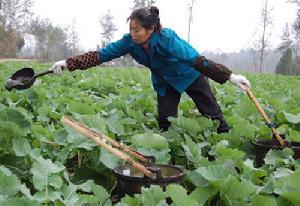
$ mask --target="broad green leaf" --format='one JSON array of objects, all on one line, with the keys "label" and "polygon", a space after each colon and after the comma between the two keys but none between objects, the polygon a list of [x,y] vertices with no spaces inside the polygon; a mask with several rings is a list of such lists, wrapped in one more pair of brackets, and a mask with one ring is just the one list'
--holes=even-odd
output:
[{"label": "broad green leaf", "polygon": [[289,141],[296,142],[300,142],[300,132],[292,129],[290,129],[289,131],[289,135],[285,138]]},{"label": "broad green leaf", "polygon": [[37,119],[41,122],[49,122],[50,119],[49,114],[51,113],[51,109],[49,108],[47,104],[43,104],[43,106],[41,106],[41,107],[37,109],[37,111],[39,115],[38,114]]},{"label": "broad green leaf", "polygon": [[185,153],[187,157],[190,161],[195,163],[196,167],[200,166],[203,161],[206,161],[206,158],[203,157],[201,153],[202,153],[202,148],[210,144],[206,142],[198,143],[196,144],[189,136],[185,135],[186,144],[182,143],[182,146],[185,151]]},{"label": "broad green leaf", "polygon": [[245,153],[237,149],[227,148],[223,146],[220,146],[216,148],[216,152],[218,157],[220,158],[220,157],[224,159],[231,159],[235,161],[242,160],[242,159],[245,155]]},{"label": "broad green leaf", "polygon": [[285,117],[287,121],[293,124],[296,124],[300,123],[300,114],[298,114],[296,115],[285,112],[284,113]]},{"label": "broad green leaf", "polygon": [[285,148],[282,150],[272,150],[268,151],[264,159],[265,164],[270,165],[276,166],[280,165],[284,165],[285,164],[285,160],[289,161],[292,157],[294,152],[293,151],[293,150],[289,148]]},{"label": "broad green leaf", "polygon": [[92,190],[94,194],[97,198],[99,203],[99,205],[104,206],[111,206],[112,204],[110,198],[110,196],[106,190],[101,186],[94,184],[92,186]]},{"label": "broad green leaf", "polygon": [[295,173],[294,172],[293,170],[286,168],[284,168],[280,167],[282,168],[277,168],[275,172],[273,174],[275,178],[278,178],[288,176],[291,174]]},{"label": "broad green leaf", "polygon": [[96,130],[100,131],[102,133],[106,134],[107,132],[106,125],[107,127],[107,121],[103,118],[98,115],[81,115],[80,118],[81,122],[88,126],[89,127]]},{"label": "broad green leaf", "polygon": [[92,187],[95,183],[94,184],[93,180],[89,180],[83,183],[78,185],[73,185],[77,188],[85,192],[90,193],[92,191]]},{"label": "broad green leaf", "polygon": [[187,205],[191,206],[195,206],[199,205],[196,200],[191,197],[187,195],[187,191],[182,186],[173,184],[171,184],[166,187],[166,192],[168,196],[172,199],[174,205],[178,206]]},{"label": "broad green leaf", "polygon": [[252,199],[251,200],[251,206],[260,206],[258,205],[265,206],[277,206],[276,199],[275,197],[269,196],[258,195],[254,195]]},{"label": "broad green leaf", "polygon": [[32,199],[32,196],[30,191],[25,184],[23,184],[19,187],[19,191],[25,195],[28,199]]},{"label": "broad green leaf", "polygon": [[[30,133],[31,127],[31,123],[25,115],[19,111],[15,109],[5,109],[1,111],[0,112],[0,120],[13,123],[19,128],[22,129],[24,135]],[[1,129],[1,125],[0,127]]]},{"label": "broad green leaf", "polygon": [[69,145],[68,144],[68,133],[65,129],[62,129],[54,131],[53,136],[53,138],[54,142],[55,142],[60,145],[65,146]]},{"label": "broad green leaf", "polygon": [[22,138],[23,139],[13,139],[13,149],[16,155],[17,156],[21,157],[27,155],[28,153],[29,155],[31,151],[31,147],[30,145],[26,139]]},{"label": "broad green leaf", "polygon": [[244,118],[242,117],[244,116],[232,116],[228,118],[229,123],[233,126],[231,133],[232,132],[233,137],[238,138],[242,136],[251,139],[253,138],[253,134],[257,131],[257,127],[256,127],[248,120]]},{"label": "broad green leaf", "polygon": [[109,118],[107,122],[108,127],[112,133],[113,132],[115,134],[121,135],[124,134],[124,126],[121,124],[120,123],[117,118]]},{"label": "broad green leaf", "polygon": [[0,167],[0,173],[1,171],[4,175],[8,176],[11,176],[12,174],[12,172],[7,168],[2,165]]},{"label": "broad green leaf", "polygon": [[208,186],[204,187],[199,187],[194,190],[190,195],[190,197],[196,200],[199,204],[204,206],[206,202],[210,199],[211,199],[217,194],[218,190],[212,187]]},{"label": "broad green leaf", "polygon": [[170,117],[167,119],[171,122],[172,126],[173,127],[181,129],[184,131],[194,134],[195,134],[202,131],[202,127],[201,129],[199,122],[195,119],[187,118],[183,116],[181,116],[177,118]]},{"label": "broad green leaf", "polygon": [[209,181],[217,181],[221,179],[223,179],[227,177],[232,174],[232,171],[231,171],[223,166],[224,165],[212,165],[205,167],[201,167],[196,170],[196,172],[202,175],[203,177]]},{"label": "broad green leaf", "polygon": [[267,171],[264,170],[259,168],[256,168],[255,169],[253,160],[247,159],[243,162],[243,174],[241,176],[244,178],[242,179],[252,180],[252,182],[256,183],[260,183],[262,181],[263,177],[266,177],[267,175]]},{"label": "broad green leaf", "polygon": [[0,138],[2,139],[10,137],[19,138],[25,136],[25,134],[23,130],[17,125],[14,122],[4,121],[0,119]]},{"label": "broad green leaf", "polygon": [[270,194],[270,195],[274,194],[274,183],[273,179],[269,179],[267,183],[265,183],[265,185],[260,188],[259,189],[259,194]]},{"label": "broad green leaf", "polygon": [[69,100],[68,106],[69,110],[75,113],[77,113],[81,115],[91,115],[95,114],[95,110],[93,106],[88,103],[87,103],[83,101],[79,101]]},{"label": "broad green leaf", "polygon": [[239,202],[244,203],[248,202],[253,194],[257,192],[257,189],[259,188],[249,181],[241,181],[236,178],[232,176],[228,176],[225,181],[222,182],[221,187],[221,191],[227,195],[231,202]]},{"label": "broad green leaf", "polygon": [[65,130],[66,130],[68,134],[67,139],[67,141],[71,144],[75,145],[75,147],[80,148],[82,148],[90,151],[91,150],[95,147],[96,144],[91,140],[87,137],[84,136],[80,134],[72,128],[65,126]]},{"label": "broad green leaf", "polygon": [[41,190],[45,189],[49,185],[55,186],[56,187],[60,187],[62,182],[61,183],[60,177],[52,177],[56,175],[55,174],[60,172],[64,170],[64,166],[62,165],[58,165],[54,163],[49,159],[43,159],[41,156],[32,166],[30,170],[30,171],[33,176],[33,183],[36,189]]},{"label": "broad green leaf", "polygon": [[121,199],[121,203],[116,204],[116,206],[133,206],[140,205],[139,199],[138,198],[134,198],[128,195],[127,195]]},{"label": "broad green leaf", "polygon": [[100,159],[101,162],[107,167],[111,169],[113,169],[121,165],[124,161],[118,157],[113,154],[112,154],[103,148],[101,148]]},{"label": "broad green leaf", "polygon": [[0,171],[0,195],[1,195],[5,197],[12,197],[17,194],[18,191],[21,184],[17,176],[13,174],[7,174],[7,171],[5,172],[2,171],[3,169],[1,170]]},{"label": "broad green leaf", "polygon": [[165,137],[162,136],[158,134],[152,133],[146,133],[142,134],[134,135],[132,138],[132,143],[137,146],[146,148],[150,148],[159,150],[164,149],[168,149],[168,143]]},{"label": "broad green leaf", "polygon": [[257,114],[257,111],[255,107],[251,101],[247,96],[248,95],[244,95],[240,100],[240,102],[239,103],[235,105],[235,113],[242,117],[248,117],[254,114]]},{"label": "broad green leaf", "polygon": [[151,206],[159,204],[161,204],[161,201],[165,201],[166,195],[162,190],[162,188],[156,185],[151,185],[150,188],[142,188],[142,194],[138,195],[138,199],[139,198],[142,205],[145,206]]},{"label": "broad green leaf", "polygon": [[186,171],[187,174],[186,175],[185,179],[186,181],[191,183],[197,187],[200,187],[205,186],[209,183],[208,182],[204,177],[194,170],[190,171]]},{"label": "broad green leaf", "polygon": [[199,117],[197,117],[196,120],[198,123],[200,128],[203,130],[213,127],[213,123],[211,119],[201,116]]},{"label": "broad green leaf", "polygon": [[98,201],[97,197],[93,195],[84,194],[82,195],[78,195],[78,199],[79,198],[77,202],[76,201],[76,205],[89,205],[93,206],[94,205],[98,205]]},{"label": "broad green leaf", "polygon": [[297,171],[292,174],[281,178],[275,181],[274,184],[275,189],[274,190],[275,193],[280,195],[291,202],[296,205],[300,205],[300,187],[299,189],[300,181],[300,172],[298,171]]},{"label": "broad green leaf", "polygon": [[168,164],[171,158],[170,153],[169,155],[170,149],[166,149],[158,150],[150,148],[140,148],[136,150],[144,155],[149,156],[154,156],[155,158],[155,162],[161,164]]},{"label": "broad green leaf", "polygon": [[63,183],[63,181],[59,174],[51,174],[53,175],[49,176],[49,185],[50,185],[56,189],[58,189],[62,187]]},{"label": "broad green leaf", "polygon": [[[45,191],[39,191],[35,193],[34,194],[32,197],[33,200],[36,200],[40,202],[49,202],[53,201],[53,202],[57,200],[62,200],[60,192],[51,190],[52,189],[49,189]],[[71,203],[75,202],[77,201],[74,201]],[[66,205],[68,205],[67,203]]]},{"label": "broad green leaf", "polygon": [[49,128],[46,127],[42,125],[38,124],[33,124],[32,127],[32,134],[33,134],[35,138],[39,139],[41,141],[45,141],[50,138],[50,133]]},{"label": "broad green leaf", "polygon": [[14,198],[8,199],[2,202],[0,202],[0,205],[3,206],[41,206],[38,201],[32,200],[28,200],[24,198],[16,197]]}]

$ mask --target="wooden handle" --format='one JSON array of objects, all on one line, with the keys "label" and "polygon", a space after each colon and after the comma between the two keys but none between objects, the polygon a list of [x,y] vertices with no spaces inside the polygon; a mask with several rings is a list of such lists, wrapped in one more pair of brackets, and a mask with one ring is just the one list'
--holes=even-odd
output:
[{"label": "wooden handle", "polygon": [[114,148],[106,143],[107,140],[103,138],[104,139],[100,139],[101,137],[89,128],[80,124],[77,124],[77,122],[68,117],[63,116],[61,120],[63,123],[71,127],[76,130],[80,133],[92,140],[98,145],[99,145],[108,151],[127,162],[146,176],[152,179],[155,179],[154,174],[141,164],[135,161],[128,156],[122,152],[115,148]]},{"label": "wooden handle", "polygon": [[68,120],[83,128],[87,131],[95,135],[95,136],[99,136],[100,138],[104,139],[108,142],[112,144],[115,148],[120,149],[143,162],[150,162],[150,160],[143,155],[129,147],[123,144],[123,142],[119,142],[107,136],[102,133],[91,129],[75,120],[68,117],[63,117]]},{"label": "wooden handle", "polygon": [[[271,122],[261,106],[254,95],[253,94],[251,90],[249,89],[251,88],[246,88],[246,91],[248,95],[258,110],[262,116],[266,124],[269,125]],[[283,147],[285,144],[284,140],[282,139],[275,128],[276,127],[271,127],[271,130],[273,134],[274,134],[276,138]]]},{"label": "wooden handle", "polygon": [[53,70],[47,70],[49,71],[45,71],[34,75],[34,79],[35,78],[46,75],[47,74],[53,73]]}]

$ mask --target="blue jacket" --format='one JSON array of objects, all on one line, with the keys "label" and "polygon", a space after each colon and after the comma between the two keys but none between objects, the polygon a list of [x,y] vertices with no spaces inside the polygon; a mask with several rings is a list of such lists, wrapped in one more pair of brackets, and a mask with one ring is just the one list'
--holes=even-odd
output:
[{"label": "blue jacket", "polygon": [[163,97],[169,84],[181,93],[197,78],[199,77],[200,73],[193,68],[192,65],[195,59],[199,54],[194,48],[185,41],[179,37],[177,35],[173,30],[165,28],[158,33],[154,31],[149,40],[149,46],[150,52],[148,56],[144,51],[141,46],[133,42],[130,34],[125,34],[122,39],[109,44],[104,48],[100,49],[99,54],[101,63],[106,62],[129,53],[137,62],[151,69],[151,78],[155,91]]}]

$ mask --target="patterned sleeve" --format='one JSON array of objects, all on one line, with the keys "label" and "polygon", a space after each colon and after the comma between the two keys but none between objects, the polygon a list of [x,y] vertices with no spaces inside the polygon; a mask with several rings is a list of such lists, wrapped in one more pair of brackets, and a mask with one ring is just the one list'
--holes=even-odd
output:
[{"label": "patterned sleeve", "polygon": [[194,64],[194,68],[201,73],[206,76],[221,84],[227,82],[225,81],[229,80],[232,71],[230,70],[225,66],[221,64],[219,64],[207,59],[203,56],[198,56],[195,61]]},{"label": "patterned sleeve", "polygon": [[130,41],[130,37],[128,33],[122,37],[123,38],[115,42],[109,43],[107,46],[103,48],[98,51],[93,51],[85,53],[84,54],[68,58],[67,60],[67,64],[68,70],[73,71],[77,69],[84,70],[88,68],[96,66],[113,59],[124,55],[128,53],[129,52],[129,48],[128,46]]},{"label": "patterned sleeve", "polygon": [[98,51],[92,51],[79,55],[72,57],[71,57],[66,60],[67,64],[67,67],[69,71],[73,71],[77,69],[84,70],[91,67],[94,67],[101,64],[100,60],[99,53]]}]

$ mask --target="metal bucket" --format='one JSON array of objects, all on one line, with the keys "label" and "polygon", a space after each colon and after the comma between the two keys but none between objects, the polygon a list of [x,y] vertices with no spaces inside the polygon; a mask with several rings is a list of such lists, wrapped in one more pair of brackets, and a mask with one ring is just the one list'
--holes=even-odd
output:
[{"label": "metal bucket", "polygon": [[141,187],[150,187],[150,185],[160,185],[164,190],[166,186],[173,183],[176,184],[182,184],[185,174],[184,170],[172,165],[155,164],[150,167],[146,167],[151,171],[157,173],[157,177],[153,180],[145,176],[134,168],[129,165],[125,165],[118,167],[114,169],[114,173],[117,179],[117,187],[118,197],[121,198],[127,194],[132,196],[137,193],[141,193]]},{"label": "metal bucket", "polygon": [[[280,144],[276,139],[273,139],[269,140],[261,140],[253,141],[252,144],[254,145],[256,154],[256,166],[259,167],[263,165],[264,163],[264,159],[267,152],[271,149],[282,150],[284,147],[280,145]],[[293,158],[295,159],[299,159],[300,157],[300,142],[287,142],[286,140],[286,143],[287,147],[291,148],[294,152]]]}]

